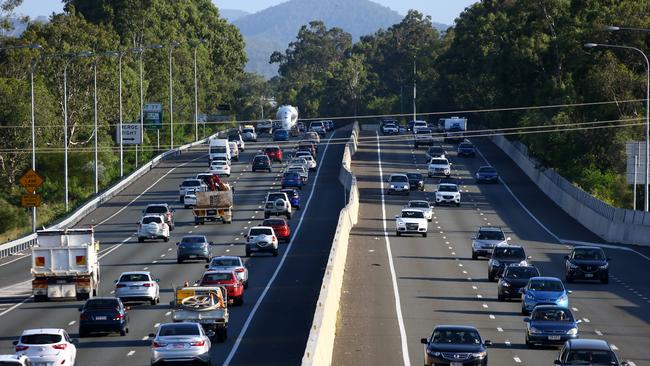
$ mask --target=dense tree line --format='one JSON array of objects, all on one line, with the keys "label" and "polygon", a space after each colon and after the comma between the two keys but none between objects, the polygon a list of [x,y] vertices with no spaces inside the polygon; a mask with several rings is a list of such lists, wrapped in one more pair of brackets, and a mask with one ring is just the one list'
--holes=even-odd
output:
[{"label": "dense tree line", "polygon": [[[194,82],[193,55],[196,48],[200,113],[215,114],[219,103],[234,103],[246,60],[243,40],[238,30],[219,16],[218,10],[210,0],[177,1],[155,0],[66,0],[64,13],[52,15],[47,23],[32,23],[19,38],[0,38],[0,48],[31,44],[41,44],[42,50],[17,49],[0,51],[0,138],[3,142],[0,155],[0,232],[30,225],[27,213],[18,207],[21,190],[15,182],[31,164],[31,145],[29,79],[30,64],[36,62],[35,75],[37,169],[47,180],[40,190],[45,204],[40,211],[43,222],[63,212],[63,68],[68,58],[65,54],[92,51],[98,56],[73,58],[67,67],[70,200],[73,207],[94,193],[93,62],[97,65],[99,110],[100,178],[101,187],[106,187],[119,178],[119,155],[115,135],[118,122],[118,57],[102,54],[109,51],[122,51],[123,122],[138,122],[140,114],[140,55],[132,50],[149,45],[163,45],[158,49],[147,49],[142,53],[144,69],[144,101],[163,103],[163,128],[160,132],[160,150],[168,148],[170,143],[169,82],[169,51],[173,54],[174,138],[175,147],[194,140]],[[139,150],[139,163],[145,162],[156,153],[156,132],[146,132],[144,146]],[[8,18],[20,0],[0,0],[0,26],[9,27]],[[125,173],[135,169],[135,154],[133,146],[125,149]],[[209,124],[207,133],[217,126]],[[172,42],[179,45],[171,50]]]},{"label": "dense tree line", "polygon": [[[273,82],[280,100],[297,104],[307,116],[348,116],[354,114],[409,114],[412,110],[413,61],[417,63],[418,112],[427,112],[555,105],[608,101],[620,102],[582,107],[536,108],[502,112],[468,113],[471,123],[495,128],[566,124],[644,117],[645,107],[642,102],[624,103],[620,101],[645,98],[645,63],[639,54],[624,50],[600,49],[585,50],[582,45],[587,42],[606,43],[633,46],[649,51],[647,33],[606,31],[603,26],[611,24],[640,28],[650,28],[650,21],[647,4],[632,0],[555,0],[533,1],[483,0],[466,9],[458,18],[454,27],[441,34],[434,27],[430,18],[411,10],[399,24],[365,37],[351,45],[349,34],[319,22],[303,27],[284,53],[275,53],[269,62],[279,63],[279,75]],[[630,207],[632,201],[631,188],[625,182],[625,140],[643,140],[642,126],[519,135],[543,165],[554,168],[574,183],[605,201],[621,207]],[[429,119],[438,119],[439,115],[429,115]]]}]

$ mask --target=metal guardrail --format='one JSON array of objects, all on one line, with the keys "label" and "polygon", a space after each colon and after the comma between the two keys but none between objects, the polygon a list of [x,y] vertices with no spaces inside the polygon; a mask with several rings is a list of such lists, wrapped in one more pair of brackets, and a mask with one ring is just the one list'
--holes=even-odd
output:
[{"label": "metal guardrail", "polygon": [[[172,156],[176,156],[183,151],[205,143],[211,138],[222,136],[230,130],[221,131],[206,138],[165,152],[155,157],[150,161],[132,173],[87,202],[70,214],[61,220],[51,225],[46,229],[54,229],[65,228],[75,224],[79,220],[116,195],[126,188],[135,181],[154,168],[161,162]],[[0,259],[26,250],[36,244],[36,234],[33,233],[0,245]]]}]

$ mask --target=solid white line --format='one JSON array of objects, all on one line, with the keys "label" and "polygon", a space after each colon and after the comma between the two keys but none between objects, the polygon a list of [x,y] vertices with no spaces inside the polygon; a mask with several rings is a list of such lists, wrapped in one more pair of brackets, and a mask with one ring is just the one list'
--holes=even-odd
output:
[{"label": "solid white line", "polygon": [[407,337],[401,308],[399,292],[396,276],[395,268],[386,223],[386,215],[384,191],[384,182],[381,155],[381,145],[377,131],[376,133],[379,174],[381,197],[383,232],[385,241],[393,289],[396,312],[400,334],[403,362],[405,366],[410,366],[410,360],[408,350]]},{"label": "solid white line", "polygon": [[24,299],[20,302],[12,306],[6,310],[0,313],[0,316],[2,316],[6,314],[23,304],[29,300],[32,296],[30,296]]},{"label": "solid white line", "polygon": [[16,258],[10,261],[0,264],[0,267],[10,264],[22,259],[28,258],[32,255],[30,254],[25,254],[27,255],[22,255],[18,258]]},{"label": "solid white line", "polygon": [[314,190],[317,184],[320,171],[328,149],[330,145],[330,141],[334,135],[334,132],[329,138],[319,162],[315,177],[307,201],[303,210],[301,206],[301,215],[295,230],[285,252],[282,256],[278,265],[252,309],[247,318],[235,342],[223,364],[223,366],[228,366],[234,357],[248,328],[261,304],[283,266],[284,263],[294,244],[294,239],[300,231],[305,214],[307,211],[312,198]]}]

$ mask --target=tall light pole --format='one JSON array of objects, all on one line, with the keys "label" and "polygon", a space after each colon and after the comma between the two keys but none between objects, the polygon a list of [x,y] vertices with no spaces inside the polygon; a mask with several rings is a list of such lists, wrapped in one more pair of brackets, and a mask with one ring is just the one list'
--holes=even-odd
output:
[{"label": "tall light pole", "polygon": [[69,193],[68,170],[68,124],[67,101],[67,69],[72,60],[78,57],[88,57],[94,54],[90,51],[83,52],[75,53],[65,55],[67,58],[64,65],[64,176],[65,194],[64,192],[65,200],[65,211],[67,212],[69,208]]},{"label": "tall light pole", "polygon": [[416,107],[417,87],[417,75],[416,70],[417,72],[416,65],[416,57],[414,54],[413,59],[413,121],[417,120],[416,115]]},{"label": "tall light pole", "polygon": [[119,51],[118,56],[118,63],[119,85],[118,89],[119,109],[119,128],[118,132],[119,140],[120,169],[120,177],[123,177],[124,173],[123,145],[123,135],[122,137],[123,129],[123,113],[122,90],[122,59],[125,54],[123,51]]},{"label": "tall light pole", "polygon": [[174,141],[173,118],[173,79],[172,66],[172,62],[173,50],[180,44],[177,42],[173,42],[170,44],[169,55],[169,100],[170,106],[169,104],[170,116],[170,149],[174,149]]},{"label": "tall light pole", "polygon": [[[39,58],[35,58],[30,64],[30,103],[31,125],[31,136],[32,158],[32,170],[36,171],[35,139],[35,110],[34,87],[34,77],[35,69]],[[43,48],[38,44],[32,44],[28,45],[13,46],[4,48],[0,48],[0,50],[19,49],[23,49],[40,50]],[[32,232],[36,232],[36,207],[32,207]]]},{"label": "tall light pole", "polygon": [[650,62],[646,54],[638,48],[629,46],[593,43],[587,43],[583,46],[586,48],[595,48],[597,47],[614,48],[632,50],[640,54],[643,58],[646,64],[646,128],[645,135],[646,133],[645,152],[645,184],[644,211],[648,212],[650,209],[649,205],[650,189],[649,179],[650,177],[650,105]]},{"label": "tall light pole", "polygon": [[198,43],[194,46],[193,51],[194,73],[194,94],[195,114],[194,112],[195,118],[195,141],[198,141],[198,91],[197,68],[197,49],[199,45],[205,42],[205,39],[201,38]]}]

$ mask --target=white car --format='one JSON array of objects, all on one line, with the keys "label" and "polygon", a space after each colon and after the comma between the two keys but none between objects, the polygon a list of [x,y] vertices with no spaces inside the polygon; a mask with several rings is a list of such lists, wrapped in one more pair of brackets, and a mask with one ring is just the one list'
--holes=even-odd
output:
[{"label": "white car", "polygon": [[444,176],[449,177],[451,174],[451,168],[452,164],[445,158],[432,158],[429,163],[428,168],[428,177],[440,176]]},{"label": "white car", "polygon": [[70,338],[68,334],[64,329],[48,328],[43,328],[39,329],[24,330],[19,340],[13,342],[17,356],[27,356],[32,365],[69,365],[73,366],[75,363],[77,350],[75,345],[77,341]]},{"label": "white car", "polygon": [[229,164],[227,162],[223,161],[213,160],[211,163],[210,168],[210,172],[211,174],[215,174],[221,176],[225,176],[229,177],[231,173],[231,168]]},{"label": "white car", "polygon": [[501,228],[496,226],[481,226],[472,238],[472,259],[478,259],[479,256],[490,258],[495,247],[502,245],[507,245],[511,237],[505,237],[505,235]]},{"label": "white car", "polygon": [[235,161],[239,161],[240,153],[236,142],[229,142],[229,146],[231,154],[231,159]]},{"label": "white car", "polygon": [[418,120],[414,121],[412,129],[413,133],[415,134],[417,133],[419,129],[428,129],[428,125],[426,121],[425,121]]},{"label": "white car", "polygon": [[245,149],[245,143],[240,134],[238,133],[233,133],[228,136],[228,141],[230,142],[234,142],[237,144],[239,152],[243,152]]},{"label": "white car", "polygon": [[410,185],[408,177],[406,174],[391,174],[388,180],[388,185],[387,194],[389,195],[392,193],[400,193],[404,194],[409,195],[410,191]]},{"label": "white car", "polygon": [[246,242],[246,246],[245,253],[246,257],[250,257],[252,253],[260,253],[265,252],[270,253],[274,256],[277,256],[279,252],[278,240],[272,227],[262,226],[251,227],[245,236]]},{"label": "white car", "polygon": [[197,198],[195,193],[193,192],[189,193],[184,196],[184,208],[189,208],[193,207],[197,205]]},{"label": "white car", "polygon": [[160,296],[158,280],[153,278],[149,271],[133,271],[131,272],[123,272],[116,282],[115,289],[115,297],[119,298],[124,303],[134,301],[144,301],[149,302],[152,306],[160,302]]},{"label": "white car", "polygon": [[433,217],[433,209],[429,202],[425,200],[410,200],[405,207],[407,209],[417,210],[421,211],[428,222],[431,222]]},{"label": "white car", "polygon": [[442,183],[438,185],[438,189],[434,192],[435,196],[435,205],[449,204],[452,205],[460,206],[461,202],[461,194],[458,185],[451,183]]},{"label": "white car", "polygon": [[323,122],[321,121],[315,121],[310,123],[309,131],[312,131],[317,133],[322,136],[325,136],[327,130]]},{"label": "white car", "polygon": [[12,355],[0,355],[0,366],[31,366],[33,365],[27,356],[23,355],[14,354]]},{"label": "white car", "polygon": [[403,234],[420,234],[424,237],[427,237],[428,223],[422,211],[413,209],[403,209],[400,215],[395,215],[396,225],[396,235],[400,236]]},{"label": "white car", "polygon": [[147,214],[142,217],[138,223],[138,242],[143,242],[147,239],[162,239],[166,242],[169,241],[170,234],[169,227],[165,222],[164,216],[160,214]]},{"label": "white car", "polygon": [[242,132],[241,135],[243,140],[246,141],[251,141],[256,142],[257,140],[257,135],[255,131],[254,127],[251,126],[242,128]]},{"label": "white car", "polygon": [[284,215],[290,221],[292,214],[292,209],[290,201],[286,193],[276,191],[267,193],[264,208],[265,209],[264,218],[266,219],[272,216],[277,216]]},{"label": "white car", "polygon": [[207,185],[202,181],[204,180],[193,178],[185,179],[179,186],[179,194],[181,203],[183,203],[185,195],[189,193],[199,192],[203,192],[207,191]]},{"label": "white car", "polygon": [[308,181],[308,171],[305,167],[304,165],[294,164],[290,164],[285,170],[285,172],[297,172],[305,183]]},{"label": "white car", "polygon": [[293,165],[300,165],[304,167],[304,168],[308,170],[309,168],[309,164],[307,160],[304,156],[300,156],[302,157],[294,157],[288,162],[288,166]]},{"label": "white car", "polygon": [[248,288],[248,269],[244,264],[241,258],[237,256],[221,256],[217,257],[212,257],[210,264],[205,266],[207,271],[222,270],[234,271],[236,275],[242,283],[245,289]]},{"label": "white car", "polygon": [[296,154],[296,158],[297,157],[305,159],[308,165],[308,169],[314,171],[317,167],[317,163],[315,159],[314,159],[312,155],[305,151],[301,151],[297,153]]}]

